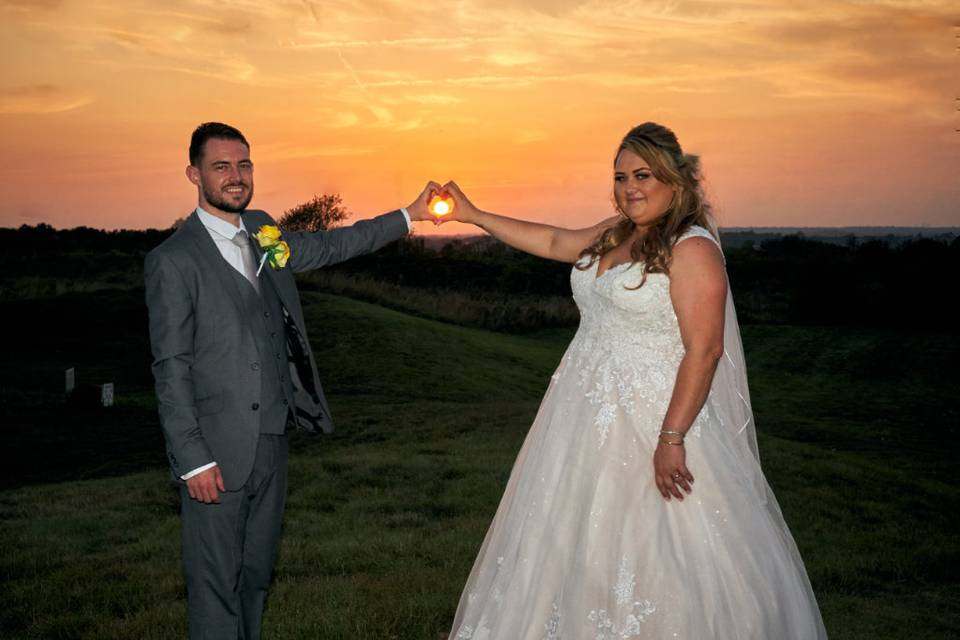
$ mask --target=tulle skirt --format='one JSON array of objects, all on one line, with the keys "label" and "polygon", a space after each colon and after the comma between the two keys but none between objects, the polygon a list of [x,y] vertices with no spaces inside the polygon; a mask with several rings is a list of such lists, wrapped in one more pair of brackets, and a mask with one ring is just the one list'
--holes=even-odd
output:
[{"label": "tulle skirt", "polygon": [[804,640],[827,638],[821,616],[799,553],[765,480],[760,490],[746,478],[757,477],[755,470],[745,470],[726,429],[718,428],[708,400],[686,442],[687,464],[695,479],[692,493],[682,501],[665,501],[654,484],[652,462],[661,415],[617,415],[599,438],[596,408],[583,400],[582,381],[564,373],[554,378],[512,470],[505,492],[462,594],[450,637],[459,640],[602,640],[618,638]]}]

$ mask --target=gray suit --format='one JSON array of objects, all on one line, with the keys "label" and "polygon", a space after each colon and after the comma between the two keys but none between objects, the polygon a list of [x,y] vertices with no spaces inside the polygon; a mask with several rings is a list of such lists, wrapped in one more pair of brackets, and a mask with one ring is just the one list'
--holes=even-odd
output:
[{"label": "gray suit", "polygon": [[[260,275],[260,294],[224,260],[195,212],[174,234],[147,255],[145,263],[146,300],[149,312],[153,368],[162,427],[174,479],[216,460],[228,491],[220,496],[220,504],[204,504],[190,499],[182,485],[184,568],[187,581],[191,638],[258,638],[262,609],[277,546],[286,492],[286,426],[290,421],[309,431],[333,431],[330,412],[319,381],[293,273],[331,265],[377,249],[407,234],[407,222],[398,211],[347,227],[319,233],[283,232],[291,251],[287,267],[277,271],[265,265]],[[244,225],[252,235],[262,225],[277,223],[263,211],[243,212]],[[262,252],[253,241],[257,263]]]}]

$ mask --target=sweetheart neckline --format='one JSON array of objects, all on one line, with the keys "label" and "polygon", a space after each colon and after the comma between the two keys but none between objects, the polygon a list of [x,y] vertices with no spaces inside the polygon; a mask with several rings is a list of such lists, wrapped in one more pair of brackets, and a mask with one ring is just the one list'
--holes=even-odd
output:
[{"label": "sweetheart neckline", "polygon": [[594,282],[598,281],[612,271],[626,265],[632,266],[639,263],[635,262],[623,262],[613,265],[609,267],[601,274],[596,273],[599,269],[599,259],[594,264]]}]

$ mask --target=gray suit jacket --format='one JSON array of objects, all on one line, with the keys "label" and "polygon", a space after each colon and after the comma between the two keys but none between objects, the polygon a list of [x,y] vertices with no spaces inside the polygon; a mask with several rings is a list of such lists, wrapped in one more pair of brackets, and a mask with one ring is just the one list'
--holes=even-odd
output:
[{"label": "gray suit jacket", "polygon": [[[251,401],[258,401],[262,375],[270,375],[267,366],[253,370],[249,364],[257,360],[257,349],[237,281],[195,211],[175,233],[148,254],[145,261],[145,278],[154,378],[160,418],[174,478],[216,460],[229,490],[241,488],[252,468],[259,434],[259,417],[250,411]],[[293,274],[337,263],[376,250],[409,232],[403,214],[397,211],[347,227],[314,233],[282,232],[291,252],[287,267],[276,271],[265,265],[259,279],[270,279],[307,348],[309,368],[317,398],[305,392],[294,365],[290,366],[291,379],[295,381],[295,401],[298,426],[311,430],[333,431],[333,422],[319,381]],[[252,235],[264,224],[277,224],[266,212],[253,210],[241,214],[245,226]],[[261,254],[254,241],[257,264]]]}]

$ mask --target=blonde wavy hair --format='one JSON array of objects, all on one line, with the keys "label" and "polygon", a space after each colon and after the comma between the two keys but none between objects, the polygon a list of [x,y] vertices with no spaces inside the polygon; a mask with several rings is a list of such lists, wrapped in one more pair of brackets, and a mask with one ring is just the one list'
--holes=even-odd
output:
[{"label": "blonde wavy hair", "polygon": [[[668,128],[652,122],[646,122],[631,129],[621,141],[614,158],[614,166],[622,150],[629,150],[643,158],[648,164],[655,178],[673,188],[674,195],[664,214],[653,224],[645,235],[632,243],[630,254],[634,263],[643,263],[643,274],[638,288],[644,284],[649,273],[668,273],[672,259],[672,249],[678,238],[692,226],[699,225],[715,233],[710,222],[711,208],[705,197],[701,184],[700,160],[698,156],[683,153],[675,134]],[[636,229],[635,223],[629,219],[614,200],[614,204],[621,218],[615,225],[607,229],[581,253],[581,258],[588,257],[589,261],[578,266],[582,269],[590,268],[594,262],[629,238]]]}]

